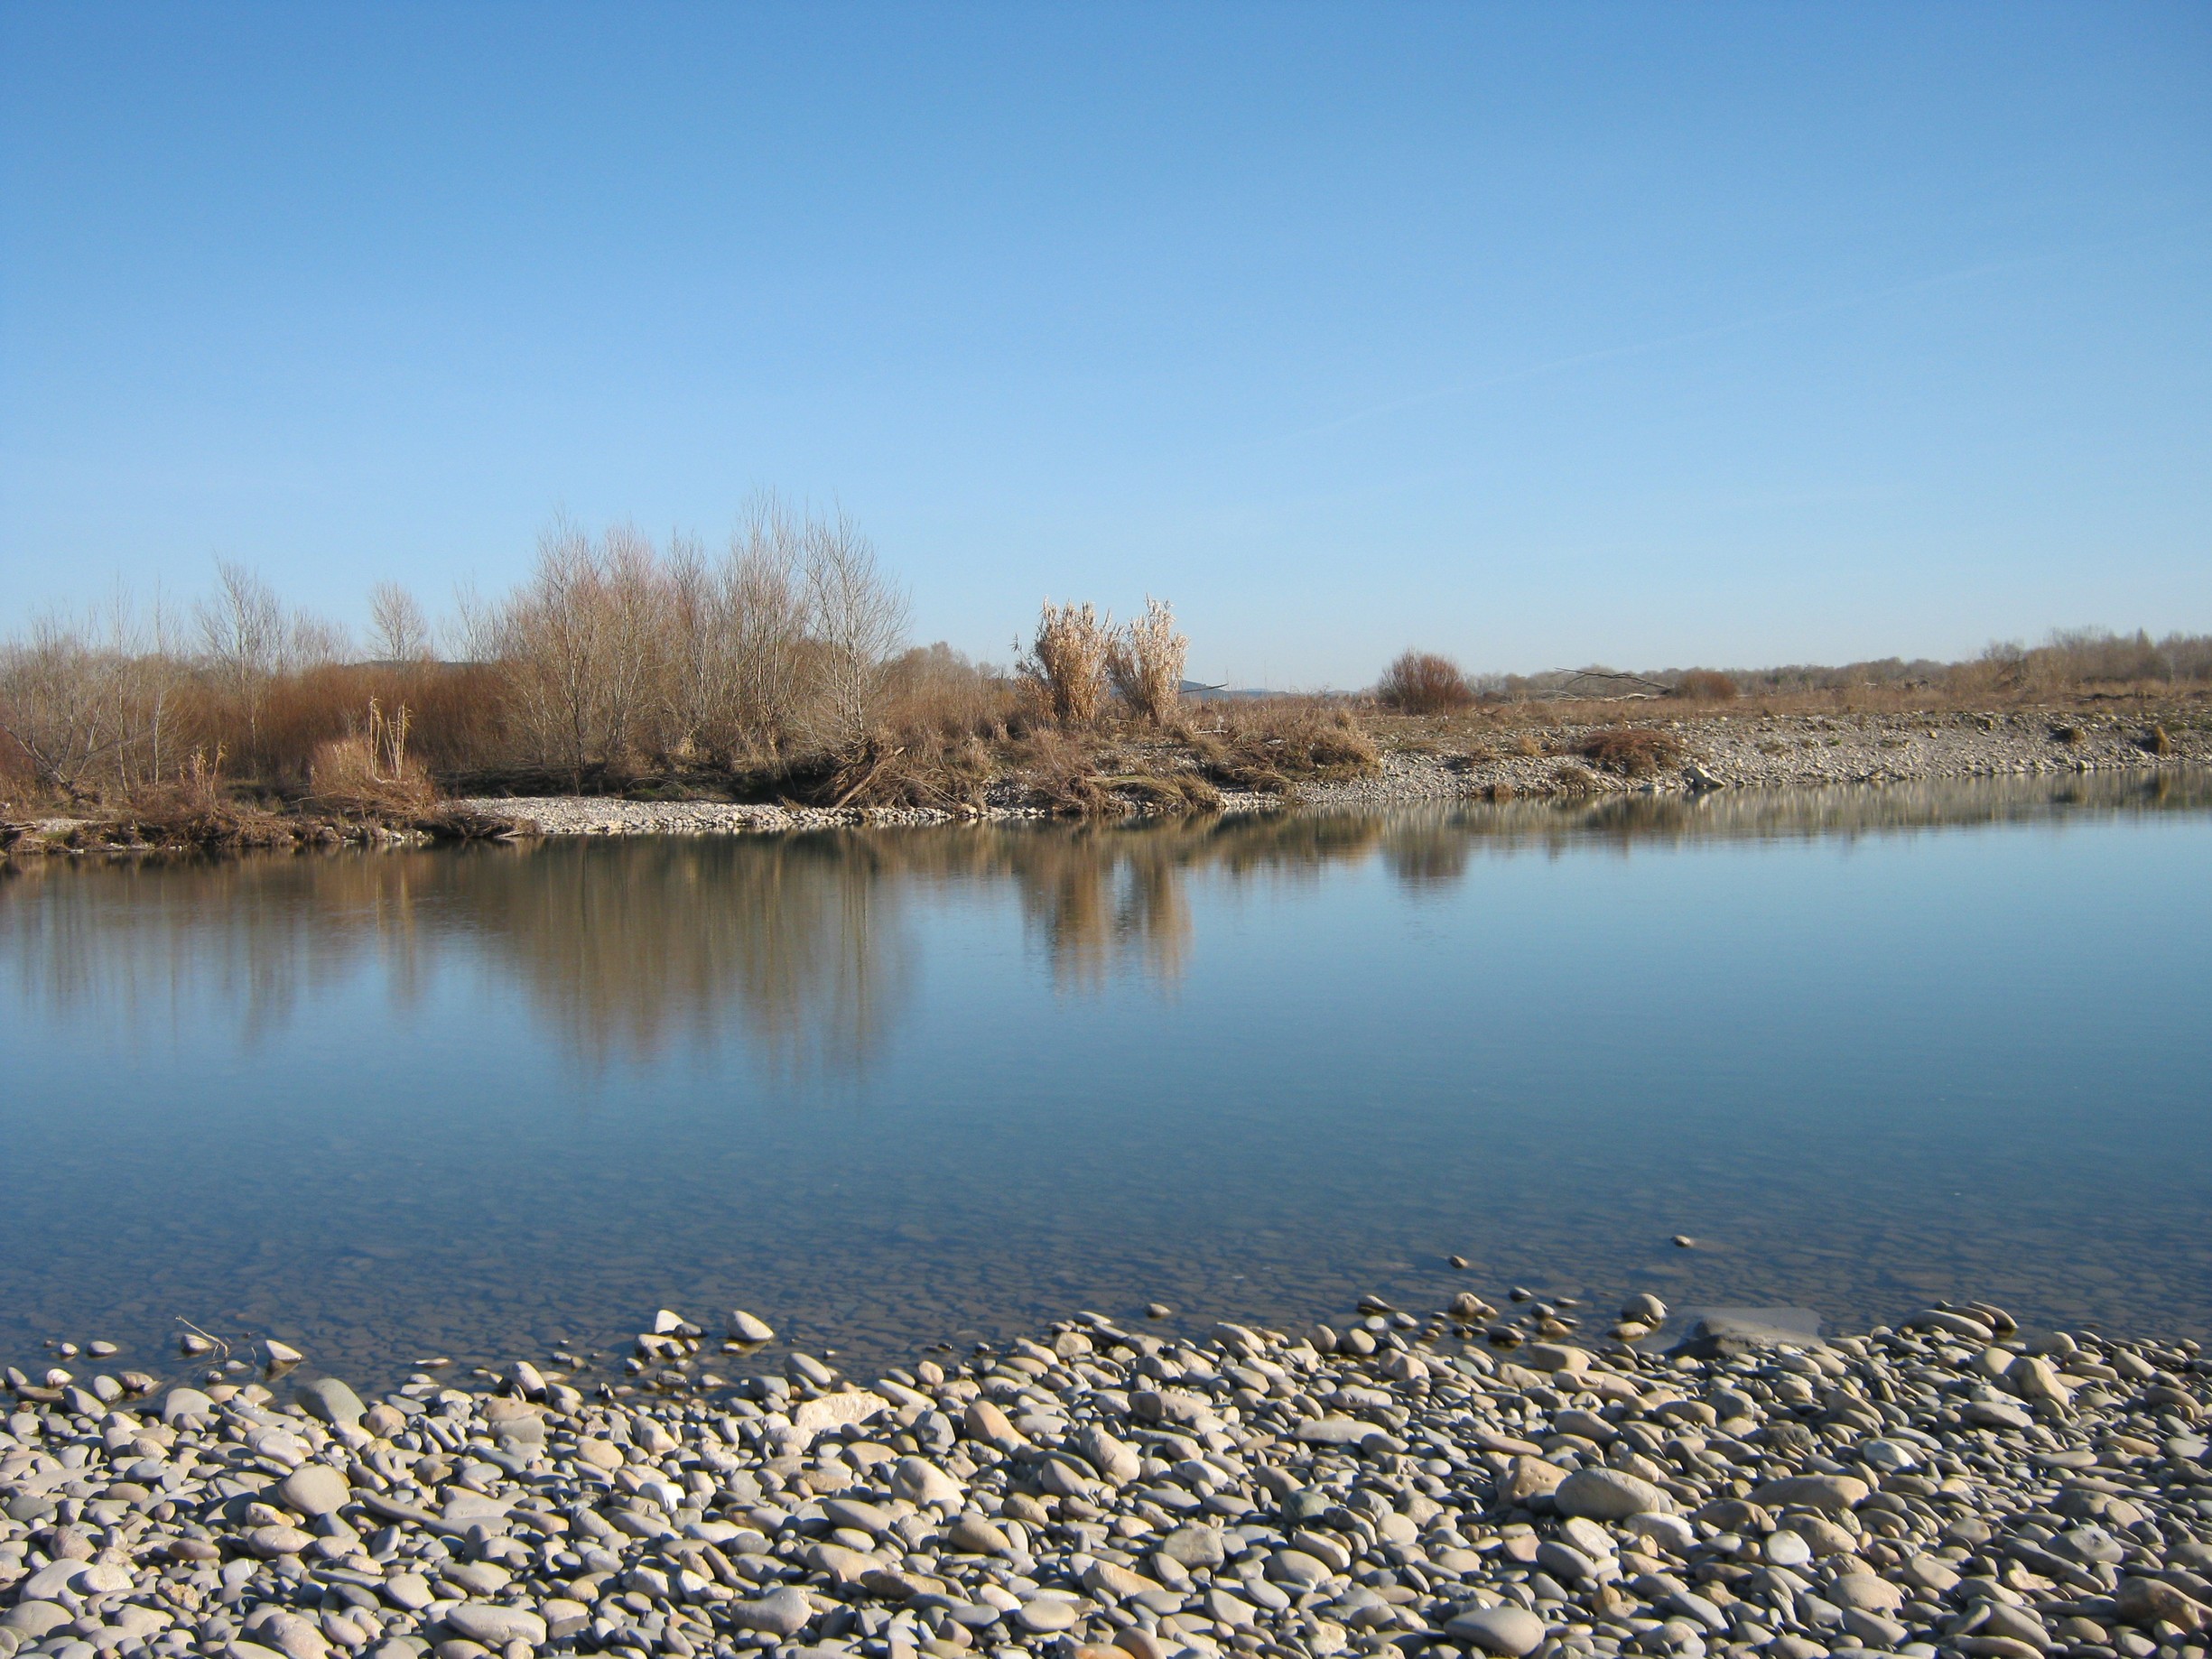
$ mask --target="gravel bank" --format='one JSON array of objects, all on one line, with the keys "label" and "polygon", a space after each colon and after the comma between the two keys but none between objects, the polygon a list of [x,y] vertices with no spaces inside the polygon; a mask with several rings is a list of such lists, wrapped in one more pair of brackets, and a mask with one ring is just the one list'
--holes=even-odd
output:
[{"label": "gravel bank", "polygon": [[1640,1296],[1611,1322],[1524,1301],[1508,1321],[1471,1294],[1418,1315],[1369,1300],[1342,1327],[1284,1333],[1223,1324],[1208,1341],[1169,1340],[1088,1312],[1000,1352],[939,1356],[859,1386],[804,1354],[732,1384],[772,1332],[739,1312],[728,1345],[665,1312],[639,1339],[626,1384],[579,1392],[561,1370],[516,1363],[496,1395],[422,1376],[373,1405],[334,1379],[163,1386],[149,1376],[20,1376],[0,1446],[0,1651],[307,1659],[587,1653],[954,1659],[981,1651],[1124,1659],[1259,1654],[1728,1655],[2201,1659],[2212,1597],[2212,1473],[2205,1467],[2208,1367],[2195,1347],[2053,1333],[2031,1339],[1984,1305],[1926,1311],[1896,1329],[1824,1341],[1788,1310],[1687,1323]]},{"label": "gravel bank", "polygon": [[[1481,751],[1397,746],[1383,750],[1380,775],[1350,783],[1304,785],[1287,802],[1267,794],[1224,792],[1223,811],[1244,812],[1305,807],[1382,806],[1454,799],[1705,792],[1732,787],[1823,786],[2044,774],[2108,773],[2212,762],[2212,740],[2189,728],[2170,735],[2166,755],[2150,752],[2142,721],[2083,717],[2080,724],[2039,713],[2013,714],[1739,716],[1649,722],[1681,746],[1681,757],[1644,776],[1626,776],[1578,757],[1581,747],[1602,726],[1563,726],[1503,734]],[[451,803],[461,811],[528,820],[545,835],[706,834],[798,830],[863,824],[892,825],[1036,820],[1048,814],[1009,792],[980,811],[963,816],[925,809],[818,809],[707,802],[654,802],[586,797],[471,798]],[[1498,752],[1524,737],[1545,753]]]},{"label": "gravel bank", "polygon": [[1630,792],[1695,792],[1730,787],[1787,787],[2142,770],[2168,765],[2212,761],[2212,741],[2187,729],[2168,736],[2169,753],[2157,755],[2145,746],[2146,725],[2139,720],[2070,720],[2036,712],[2025,714],[1740,716],[1649,722],[1681,745],[1682,758],[1643,777],[1625,777],[1579,757],[1576,751],[1604,728],[1595,724],[1558,727],[1526,734],[1551,754],[1500,753],[1505,735],[1481,752],[1388,750],[1380,778],[1306,789],[1299,799],[1309,804],[1380,805],[1430,799],[1509,794],[1536,796]]},{"label": "gravel bank", "polygon": [[[542,796],[471,798],[451,803],[462,811],[525,821],[545,836],[701,835],[799,831],[861,826],[915,826],[968,822],[1048,821],[1055,816],[1045,810],[1009,801],[962,814],[925,808],[860,808],[826,809],[699,802],[652,802],[606,797]],[[1224,813],[1278,810],[1284,803],[1276,797],[1223,792]],[[1132,803],[1132,814],[1145,816],[1152,810],[1144,803]]]}]

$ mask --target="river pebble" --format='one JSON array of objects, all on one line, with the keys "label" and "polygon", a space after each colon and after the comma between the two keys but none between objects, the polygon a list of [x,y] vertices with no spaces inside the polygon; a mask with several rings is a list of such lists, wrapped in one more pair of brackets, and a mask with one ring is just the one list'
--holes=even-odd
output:
[{"label": "river pebble", "polygon": [[[453,1386],[425,1371],[372,1404],[334,1379],[123,1391],[23,1382],[0,1440],[0,1652],[72,1659],[470,1659],[555,1654],[932,1659],[1032,1652],[1065,1659],[1284,1659],[1420,1649],[1517,1659],[1904,1656],[1908,1659],[2206,1659],[2212,1598],[2212,1473],[2203,1464],[2209,1368],[2194,1345],[2022,1332],[1984,1305],[1929,1309],[1898,1328],[1826,1340],[1778,1315],[1754,1341],[1493,1343],[1482,1302],[1408,1316],[1370,1302],[1338,1340],[1226,1324],[1203,1340],[1126,1331],[1089,1314],[961,1362],[937,1356],[861,1386],[817,1359],[771,1376],[580,1389],[507,1367],[497,1395]],[[696,1327],[659,1330],[688,1359]]]}]

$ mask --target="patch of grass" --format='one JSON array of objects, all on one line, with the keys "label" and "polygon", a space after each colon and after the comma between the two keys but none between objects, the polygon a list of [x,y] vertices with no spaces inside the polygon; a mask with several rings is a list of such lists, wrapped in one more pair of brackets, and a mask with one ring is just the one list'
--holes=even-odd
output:
[{"label": "patch of grass", "polygon": [[298,822],[255,803],[233,802],[188,783],[141,792],[125,811],[107,821],[83,826],[72,834],[79,843],[212,852],[293,847],[298,839]]},{"label": "patch of grass", "polygon": [[1213,783],[1235,789],[1278,794],[1287,793],[1299,783],[1340,782],[1374,775],[1380,771],[1380,752],[1375,741],[1347,708],[1314,698],[1279,698],[1222,706],[1219,724],[1210,727],[1188,725],[1178,735],[1189,746],[1201,774]]},{"label": "patch of grass", "polygon": [[324,741],[317,746],[311,764],[308,803],[315,809],[349,818],[381,820],[417,819],[431,811],[437,794],[425,771],[405,753],[405,727],[386,721],[372,700],[368,732]]}]

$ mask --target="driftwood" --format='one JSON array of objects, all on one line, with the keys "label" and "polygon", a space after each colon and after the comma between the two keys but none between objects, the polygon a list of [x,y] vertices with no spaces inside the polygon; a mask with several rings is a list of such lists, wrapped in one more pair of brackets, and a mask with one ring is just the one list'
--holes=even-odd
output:
[{"label": "driftwood", "polygon": [[525,818],[496,815],[456,807],[443,808],[414,821],[414,829],[437,841],[509,841],[539,834],[537,821]]}]

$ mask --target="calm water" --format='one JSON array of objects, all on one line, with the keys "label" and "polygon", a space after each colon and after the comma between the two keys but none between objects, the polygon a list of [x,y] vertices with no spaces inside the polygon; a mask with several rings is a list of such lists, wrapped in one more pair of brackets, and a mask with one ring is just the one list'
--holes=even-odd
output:
[{"label": "calm water", "polygon": [[330,1368],[378,1382],[421,1356],[539,1357],[557,1337],[608,1348],[665,1303],[706,1318],[744,1304],[806,1344],[868,1361],[1018,1330],[1083,1307],[1129,1317],[1157,1297],[1186,1321],[1337,1316],[1364,1289],[1433,1307],[1455,1288],[1808,1303],[1845,1326],[1894,1317],[1936,1294],[1994,1296],[2030,1321],[2212,1335],[2212,785],[2163,783],[1981,784],[1563,809],[1527,806],[1141,829],[975,829],[329,856],[199,866],[51,869],[0,881],[0,1358],[27,1362],[46,1337],[122,1341],[125,1363],[160,1368],[181,1316],[220,1334],[280,1333]]}]

